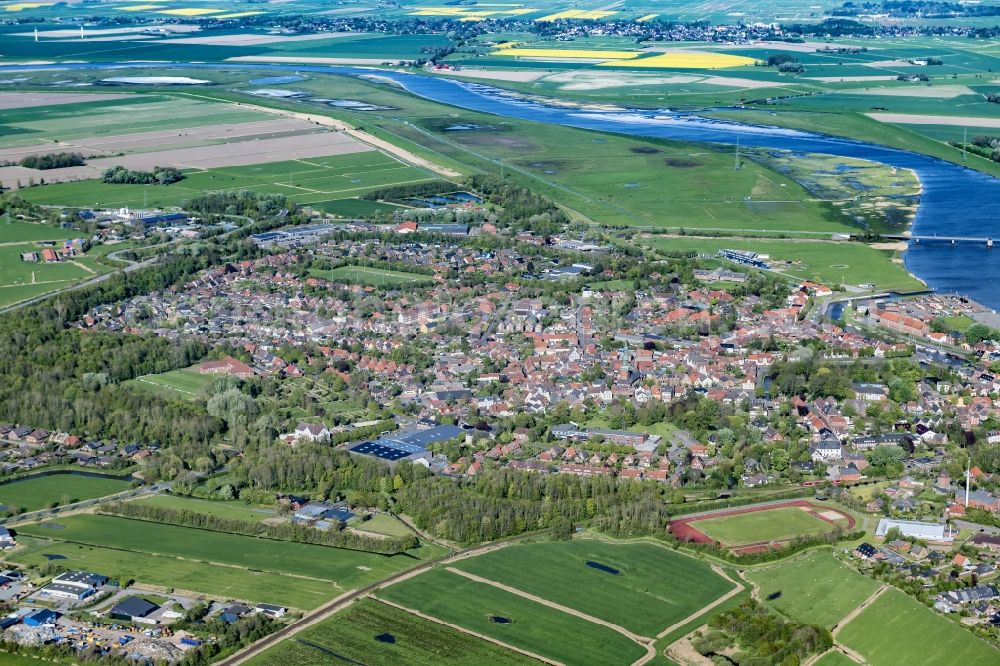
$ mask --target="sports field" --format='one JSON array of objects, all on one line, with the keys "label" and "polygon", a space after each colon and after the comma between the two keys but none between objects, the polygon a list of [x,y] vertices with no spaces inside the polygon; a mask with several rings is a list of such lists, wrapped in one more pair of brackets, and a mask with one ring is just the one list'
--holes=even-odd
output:
[{"label": "sports field", "polygon": [[783,541],[797,537],[824,534],[832,531],[833,526],[799,507],[782,507],[774,509],[701,520],[691,523],[697,529],[726,546],[734,546],[772,541]]},{"label": "sports field", "polygon": [[[705,563],[656,545],[643,543],[611,543],[582,539],[563,542],[550,542],[512,546],[456,562],[454,567],[575,609],[624,627],[641,635],[653,637],[667,627],[697,611],[732,589],[733,585],[719,576]],[[612,573],[593,565],[603,565],[618,573]]]},{"label": "sports field", "polygon": [[127,383],[131,386],[143,390],[148,390],[169,398],[180,398],[192,400],[204,397],[203,390],[217,378],[215,375],[201,374],[195,369],[180,369],[154,375],[145,375]]},{"label": "sports field", "polygon": [[416,286],[429,284],[434,281],[431,277],[425,275],[364,266],[343,266],[330,270],[311,270],[310,272],[313,276],[334,282],[385,287]]},{"label": "sports field", "polygon": [[633,662],[645,654],[644,648],[616,631],[486,584],[480,583],[443,569],[434,569],[379,591],[378,596],[439,619],[485,635],[539,655],[561,662],[567,665],[616,666]]},{"label": "sports field", "polygon": [[759,585],[761,598],[765,604],[774,608],[800,622],[832,628],[873,593],[878,587],[878,583],[838,562],[828,550],[819,550],[789,562],[762,569],[748,570],[745,575],[747,579]]},{"label": "sports field", "polygon": [[412,664],[420,666],[478,666],[485,664],[508,666],[538,663],[534,660],[481,639],[419,617],[372,599],[363,599],[346,609],[270,649],[247,662],[250,666],[324,666],[332,663],[352,661],[356,664]]},{"label": "sports field", "polygon": [[[127,570],[138,580],[148,579],[136,562],[149,564],[148,555],[170,560],[171,566],[154,574],[160,583],[176,587],[193,585],[192,589],[210,593],[219,588],[208,571],[198,574],[197,567],[205,563],[223,569],[255,573],[244,577],[242,586],[235,582],[228,593],[239,598],[262,600],[254,579],[258,571],[274,583],[274,590],[281,595],[282,585],[288,585],[287,603],[299,608],[311,608],[343,591],[365,585],[412,566],[441,552],[439,547],[427,544],[407,554],[392,557],[316,545],[264,539],[103,515],[76,515],[20,528],[21,533],[70,543],[52,545],[59,554],[72,553],[84,546],[95,546],[103,551],[94,555],[104,564],[103,573],[116,576]],[[105,549],[115,549],[110,559]],[[179,579],[171,585],[168,581]]]},{"label": "sports field", "polygon": [[25,199],[39,204],[116,207],[144,205],[162,207],[174,206],[207,192],[251,190],[260,193],[283,194],[302,204],[317,205],[341,201],[386,186],[436,180],[434,176],[417,167],[405,164],[381,152],[369,150],[359,153],[241,166],[185,171],[185,180],[166,186],[110,185],[95,181],[62,183],[27,189],[20,193]]},{"label": "sports field", "polygon": [[62,473],[45,476],[37,476],[10,482],[0,486],[0,505],[6,506],[9,513],[15,510],[32,511],[47,508],[56,504],[60,505],[114,494],[126,490],[129,486],[129,482],[115,477],[95,477],[78,475],[70,473]]},{"label": "sports field", "polygon": [[988,666],[1000,663],[1000,651],[949,619],[924,606],[896,589],[890,588],[848,623],[836,637],[837,641],[858,652],[873,666],[896,666],[900,664],[918,663],[924,666],[952,666],[958,664],[973,666]]}]

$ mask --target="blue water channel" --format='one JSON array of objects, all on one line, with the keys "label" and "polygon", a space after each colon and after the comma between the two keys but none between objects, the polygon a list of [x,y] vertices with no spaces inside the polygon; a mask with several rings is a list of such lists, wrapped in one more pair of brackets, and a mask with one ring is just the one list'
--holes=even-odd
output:
[{"label": "blue water channel", "polygon": [[47,70],[166,68],[301,72],[357,76],[394,82],[413,94],[456,107],[518,119],[653,138],[747,146],[822,153],[869,160],[916,171],[924,189],[912,230],[914,235],[995,237],[999,247],[990,250],[983,244],[914,243],[904,255],[907,269],[935,290],[964,294],[994,309],[1000,309],[1000,222],[997,218],[1000,201],[1000,180],[980,172],[924,155],[853,140],[793,130],[704,119],[693,115],[641,110],[615,111],[592,111],[543,105],[485,85],[417,74],[350,67],[289,64],[203,63],[71,63],[51,65],[2,66],[1,73]]}]

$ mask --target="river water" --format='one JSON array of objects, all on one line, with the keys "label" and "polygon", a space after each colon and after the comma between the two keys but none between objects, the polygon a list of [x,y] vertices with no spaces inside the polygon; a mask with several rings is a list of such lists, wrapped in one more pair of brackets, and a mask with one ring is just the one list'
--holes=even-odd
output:
[{"label": "river water", "polygon": [[[593,111],[551,106],[519,98],[489,86],[423,75],[351,67],[289,64],[173,63],[173,67],[189,69],[256,70],[320,73],[368,77],[396,83],[415,95],[461,108],[513,118],[635,136],[723,144],[813,152],[864,159],[916,171],[924,189],[912,230],[915,235],[996,237],[999,247],[990,250],[983,244],[912,243],[904,258],[907,269],[935,290],[964,294],[996,310],[1000,305],[1000,219],[1000,180],[980,172],[924,155],[853,140],[774,127],[747,125],[663,112],[637,111]],[[163,63],[76,63],[45,66],[2,66],[0,72],[19,72],[50,69],[120,69],[146,66],[157,70],[169,67]]]}]

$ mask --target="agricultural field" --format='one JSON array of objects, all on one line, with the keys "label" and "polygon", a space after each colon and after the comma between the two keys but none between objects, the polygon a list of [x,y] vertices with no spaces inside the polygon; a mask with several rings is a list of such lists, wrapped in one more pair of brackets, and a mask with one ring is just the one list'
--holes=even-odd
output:
[{"label": "agricultural field", "polygon": [[329,270],[314,269],[310,271],[311,275],[333,282],[390,288],[405,286],[417,286],[429,284],[433,281],[430,277],[425,275],[364,266],[343,266]]},{"label": "agricultural field", "polygon": [[860,653],[871,666],[895,666],[902,663],[919,663],[925,666],[950,666],[956,664],[983,665],[996,664],[1000,659],[1000,651],[970,633],[955,622],[922,605],[898,590],[890,588],[842,628],[836,638],[837,642]]},{"label": "agricultural field", "polygon": [[194,368],[186,368],[153,375],[142,376],[128,382],[129,386],[141,390],[153,392],[165,397],[192,400],[205,398],[204,391],[218,377],[210,374],[201,374]]},{"label": "agricultural field", "polygon": [[337,660],[368,664],[404,663],[425,666],[478,666],[485,663],[506,666],[537,663],[532,659],[457,630],[418,617],[389,605],[370,599],[362,599],[344,610],[268,650],[247,662],[251,666],[322,666]]},{"label": "agricultural field", "polygon": [[690,525],[715,540],[726,546],[737,546],[762,542],[783,541],[802,536],[814,536],[831,532],[835,527],[799,506],[777,508],[693,521]]},{"label": "agricultural field", "polygon": [[853,666],[857,663],[844,653],[834,648],[824,654],[821,658],[814,662],[814,666]]},{"label": "agricultural field", "polygon": [[586,664],[591,666],[616,665],[633,662],[645,654],[645,649],[625,636],[609,628],[549,607],[487,584],[480,583],[444,569],[434,569],[379,591],[378,597],[446,622],[571,666]]},{"label": "agricultural field", "polygon": [[895,251],[878,249],[859,243],[793,240],[671,237],[646,240],[651,247],[667,252],[695,252],[714,256],[721,249],[735,249],[769,255],[771,268],[796,280],[813,279],[830,285],[851,284],[872,284],[878,289],[905,291],[921,290],[925,286],[906,271],[902,264],[892,261]]},{"label": "agricultural field", "polygon": [[83,234],[74,230],[66,229],[48,225],[6,220],[0,220],[0,244],[25,243],[31,243],[41,241],[60,241],[84,236]]},{"label": "agricultural field", "polygon": [[391,536],[404,536],[412,534],[413,530],[396,517],[386,514],[376,514],[367,520],[354,522],[350,523],[349,527],[359,531],[369,532]]},{"label": "agricultural field", "polygon": [[126,490],[131,485],[128,481],[114,477],[85,476],[71,473],[62,473],[43,476],[35,476],[0,484],[0,503],[8,513],[14,511],[29,512],[47,508],[56,504],[63,505],[79,501],[107,496]]},{"label": "agricultural field", "polygon": [[813,551],[804,557],[767,568],[749,570],[744,574],[748,580],[759,585],[760,597],[765,604],[800,622],[832,628],[879,588],[878,583],[838,562],[828,550]]},{"label": "agricultural field", "polygon": [[[171,207],[207,192],[251,190],[262,193],[283,194],[302,204],[323,208],[327,206],[345,206],[344,200],[386,186],[435,180],[436,176],[377,151],[366,149],[362,152],[324,157],[315,157],[258,164],[185,171],[185,179],[166,186],[112,185],[91,181],[55,184],[23,190],[20,195],[31,202],[52,205],[88,205],[105,207],[144,206]],[[354,207],[372,208],[360,200]]]},{"label": "agricultural field", "polygon": [[[456,568],[515,588],[622,626],[638,634],[653,637],[667,627],[692,614],[732,589],[733,585],[719,576],[704,563],[653,544],[639,543],[612,543],[581,539],[565,542],[550,542],[512,546],[456,562]],[[610,568],[611,572],[593,566],[598,564]]]},{"label": "agricultural field", "polygon": [[[239,570],[265,573],[265,580],[274,580],[279,595],[283,584],[288,586],[287,603],[299,608],[310,608],[348,589],[360,587],[412,566],[441,552],[437,546],[426,544],[408,554],[393,557],[316,545],[264,539],[102,515],[77,515],[23,527],[19,531],[30,536],[47,538],[54,542],[47,552],[72,553],[84,546],[91,546],[99,550],[95,558],[103,562],[112,548],[117,555],[100,570],[116,577],[128,570],[138,580],[147,579],[131,559],[148,561],[149,556],[173,561],[171,567],[156,574],[158,580],[169,581],[176,577],[181,579],[171,586],[195,585],[191,589],[214,593],[205,586],[219,589],[211,575],[204,575],[205,583],[199,583],[197,569],[189,566],[192,562]],[[238,598],[255,598],[257,582],[245,577],[242,586],[227,592]]]}]

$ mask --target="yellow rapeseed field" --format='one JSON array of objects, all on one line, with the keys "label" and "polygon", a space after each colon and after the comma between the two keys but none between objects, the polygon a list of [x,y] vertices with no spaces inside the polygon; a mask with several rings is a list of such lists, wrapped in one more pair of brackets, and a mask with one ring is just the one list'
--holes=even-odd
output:
[{"label": "yellow rapeseed field", "polygon": [[133,12],[153,10],[161,9],[165,6],[161,5],[143,4],[135,5],[120,7],[116,8],[122,11],[126,11]]},{"label": "yellow rapeseed field", "polygon": [[11,12],[18,12],[27,9],[32,9],[47,6],[54,3],[42,3],[25,2],[21,3],[17,3],[6,5],[5,6],[6,11]]},{"label": "yellow rapeseed field", "polygon": [[521,48],[513,47],[509,48],[499,48],[493,52],[493,55],[528,57],[555,58],[570,58],[604,60],[616,60],[637,58],[642,52],[632,51],[592,50],[588,49],[559,49]]},{"label": "yellow rapeseed field", "polygon": [[648,14],[643,16],[636,19],[636,22],[645,22],[649,21],[658,16],[658,14]]},{"label": "yellow rapeseed field", "polygon": [[[711,69],[746,66],[755,64],[754,58],[721,53],[699,52],[669,52],[654,56],[631,61],[628,67],[641,68],[694,69]],[[612,65],[615,63],[602,63],[602,65]]]},{"label": "yellow rapeseed field", "polygon": [[160,11],[161,14],[181,16],[198,16],[222,13],[224,9],[192,8],[178,8]]},{"label": "yellow rapeseed field", "polygon": [[618,12],[603,10],[568,10],[535,19],[538,22],[549,22],[561,19],[598,20],[615,14]]}]

